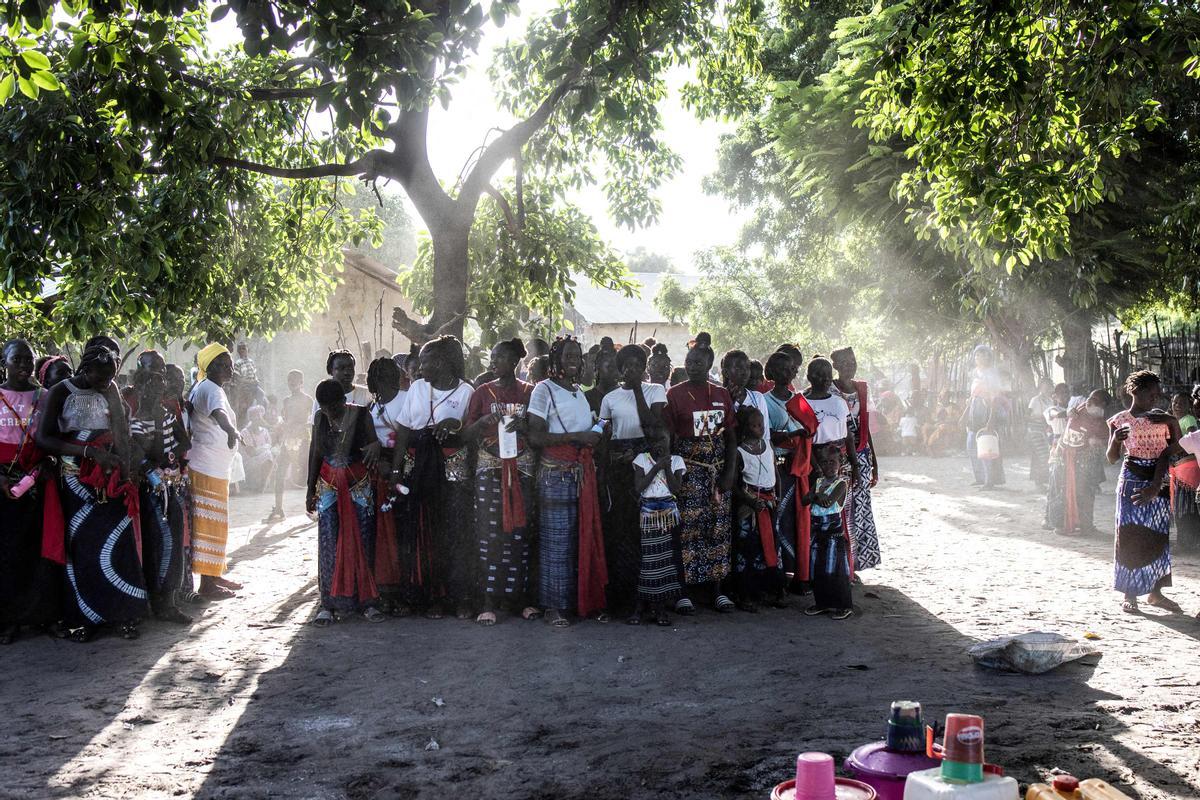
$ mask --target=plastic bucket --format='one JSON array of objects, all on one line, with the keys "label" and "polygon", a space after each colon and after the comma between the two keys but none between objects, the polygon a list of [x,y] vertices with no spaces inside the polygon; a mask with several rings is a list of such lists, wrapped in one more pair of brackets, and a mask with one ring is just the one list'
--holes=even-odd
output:
[{"label": "plastic bucket", "polygon": [[985,432],[977,435],[976,442],[977,458],[984,460],[993,460],[1000,458],[1000,444],[998,435],[992,432]]},{"label": "plastic bucket", "polygon": [[[861,781],[838,777],[836,781],[836,800],[878,800],[878,794],[873,787]],[[795,800],[795,779],[790,779],[775,786],[771,794],[771,800]]]}]

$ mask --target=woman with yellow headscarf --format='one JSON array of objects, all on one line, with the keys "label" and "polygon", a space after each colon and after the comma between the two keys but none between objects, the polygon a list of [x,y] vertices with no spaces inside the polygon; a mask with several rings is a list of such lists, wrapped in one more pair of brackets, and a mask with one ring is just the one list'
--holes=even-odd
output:
[{"label": "woman with yellow headscarf", "polygon": [[193,569],[200,577],[199,595],[211,599],[229,598],[241,585],[224,579],[228,530],[228,508],[230,471],[239,441],[235,414],[223,387],[233,376],[233,362],[228,350],[220,344],[210,343],[197,356],[198,380],[189,397],[192,408],[192,445],[189,455],[192,491],[193,527],[192,531]]}]

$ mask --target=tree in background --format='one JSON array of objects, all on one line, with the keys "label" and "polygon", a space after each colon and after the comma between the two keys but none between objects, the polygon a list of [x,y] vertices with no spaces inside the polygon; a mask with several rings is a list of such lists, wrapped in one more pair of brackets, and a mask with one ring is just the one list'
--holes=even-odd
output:
[{"label": "tree in background", "polygon": [[664,254],[650,251],[643,246],[639,245],[625,255],[625,261],[630,271],[637,273],[670,273],[676,271],[670,257]]},{"label": "tree in background", "polygon": [[[243,40],[240,50],[215,55],[206,49],[209,5],[201,0],[8,1],[0,5],[14,34],[0,52],[0,96],[12,96],[14,84],[28,103],[55,92],[77,106],[60,116],[82,118],[78,151],[65,148],[62,169],[76,181],[68,189],[116,176],[128,215],[144,206],[147,184],[170,193],[182,179],[190,190],[171,197],[173,205],[206,207],[194,194],[212,186],[210,207],[225,189],[222,180],[252,184],[260,175],[287,181],[287,195],[301,195],[278,230],[276,253],[317,250],[297,247],[297,232],[335,219],[337,181],[292,188],[319,179],[395,180],[403,187],[429,231],[432,272],[430,319],[421,324],[397,312],[394,326],[416,341],[444,331],[460,333],[470,309],[470,240],[482,199],[502,194],[494,182],[503,167],[515,161],[517,177],[507,198],[520,230],[525,226],[522,173],[533,179],[563,176],[572,187],[601,181],[619,222],[644,225],[659,213],[653,190],[678,167],[678,159],[663,142],[656,103],[664,94],[663,72],[705,50],[714,33],[718,0],[689,2],[564,0],[501,51],[494,72],[498,93],[518,121],[480,145],[456,180],[435,175],[427,155],[430,106],[451,103],[453,83],[465,72],[487,25],[502,25],[517,8],[516,0],[346,3],[342,0],[235,0],[212,8],[214,19],[233,11]],[[23,241],[23,253],[5,284],[31,292],[44,283],[60,260]],[[56,194],[35,192],[23,208],[30,216],[5,215],[8,234],[32,218],[35,232],[55,218]],[[60,248],[69,237],[88,238],[103,231],[82,218],[63,223],[52,242]],[[112,253],[73,252],[83,273],[111,265]],[[153,309],[132,302],[132,315],[155,324]],[[22,142],[37,132],[14,120]],[[136,296],[142,285],[127,282],[121,296]],[[592,160],[599,153],[608,161],[601,175]],[[207,272],[212,257],[208,260],[188,266]],[[280,281],[295,269],[281,266]],[[181,293],[197,301],[201,292]]]}]

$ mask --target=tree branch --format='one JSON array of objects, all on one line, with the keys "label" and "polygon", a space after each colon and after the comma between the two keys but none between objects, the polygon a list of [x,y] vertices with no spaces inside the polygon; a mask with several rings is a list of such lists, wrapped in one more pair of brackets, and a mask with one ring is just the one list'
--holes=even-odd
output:
[{"label": "tree branch", "polygon": [[385,135],[395,144],[395,150],[390,155],[387,176],[394,178],[400,182],[422,218],[431,229],[454,216],[456,211],[454,202],[442,187],[433,170],[428,155],[428,132],[429,110],[404,110],[394,124],[390,125]]},{"label": "tree branch", "polygon": [[509,203],[502,193],[489,183],[484,188],[484,192],[495,199],[505,217],[507,226],[511,234],[515,237],[519,235],[520,231],[520,227]]},{"label": "tree branch", "polygon": [[322,164],[303,167],[279,167],[261,164],[238,158],[218,156],[212,160],[211,165],[240,169],[286,179],[306,179],[332,177],[357,177],[367,180],[377,176],[382,163],[393,155],[383,150],[371,150],[355,161],[339,164]]},{"label": "tree branch", "polygon": [[177,71],[175,75],[179,81],[189,86],[216,94],[232,97],[244,94],[254,101],[269,102],[296,99],[314,99],[322,93],[330,90],[337,84],[332,80],[315,86],[299,87],[259,87],[242,90],[221,86],[189,74]]}]

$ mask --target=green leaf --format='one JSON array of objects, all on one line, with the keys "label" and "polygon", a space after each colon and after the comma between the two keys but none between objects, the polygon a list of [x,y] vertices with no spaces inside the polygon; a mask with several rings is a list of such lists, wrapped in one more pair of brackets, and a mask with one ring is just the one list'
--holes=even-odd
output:
[{"label": "green leaf", "polygon": [[604,102],[605,112],[608,117],[617,120],[623,120],[627,118],[628,114],[627,109],[621,101],[614,97],[607,97]]},{"label": "green leaf", "polygon": [[17,81],[19,89],[23,94],[31,99],[37,99],[39,95],[39,90],[38,86],[28,79],[18,76]]},{"label": "green leaf", "polygon": [[42,53],[36,50],[26,50],[21,53],[22,60],[34,71],[43,70],[48,70],[52,67],[49,59]]},{"label": "green leaf", "polygon": [[31,73],[31,79],[37,86],[48,91],[56,91],[62,88],[54,73],[43,71]]},{"label": "green leaf", "polygon": [[15,83],[13,74],[9,72],[0,82],[0,105],[3,105],[13,94],[15,87]]}]

